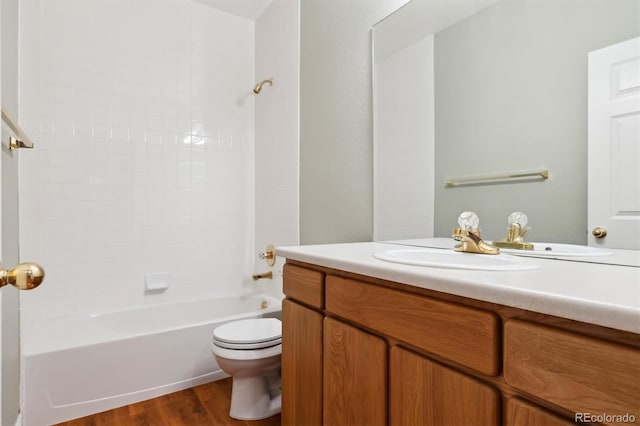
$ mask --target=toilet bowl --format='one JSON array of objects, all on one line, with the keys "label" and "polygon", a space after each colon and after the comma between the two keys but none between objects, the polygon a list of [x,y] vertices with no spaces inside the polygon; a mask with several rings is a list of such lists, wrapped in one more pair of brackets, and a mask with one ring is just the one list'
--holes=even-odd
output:
[{"label": "toilet bowl", "polygon": [[281,321],[274,318],[260,318],[235,321],[224,324],[216,328],[213,333],[212,352],[221,369],[233,377],[230,414],[233,418],[241,420],[254,420],[263,419],[279,413],[281,408],[280,372],[281,350]]}]

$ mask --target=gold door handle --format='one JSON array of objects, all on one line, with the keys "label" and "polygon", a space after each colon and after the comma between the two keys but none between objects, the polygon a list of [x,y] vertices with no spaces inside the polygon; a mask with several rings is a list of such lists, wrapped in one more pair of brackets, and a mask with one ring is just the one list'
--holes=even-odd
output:
[{"label": "gold door handle", "polygon": [[10,270],[0,269],[0,287],[10,284],[21,290],[29,290],[38,287],[43,281],[45,274],[43,267],[35,263],[23,263]]},{"label": "gold door handle", "polygon": [[603,238],[607,235],[607,231],[606,228],[600,227],[595,227],[592,231],[592,235],[596,238],[601,239],[599,238]]}]

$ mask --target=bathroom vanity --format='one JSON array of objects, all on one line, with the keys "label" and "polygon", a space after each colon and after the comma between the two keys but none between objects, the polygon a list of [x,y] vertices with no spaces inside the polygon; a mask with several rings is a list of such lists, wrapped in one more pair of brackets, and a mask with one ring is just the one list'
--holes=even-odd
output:
[{"label": "bathroom vanity", "polygon": [[279,248],[278,255],[288,258],[284,268],[282,375],[282,425],[572,425],[581,420],[587,422],[640,424],[640,268],[536,259],[539,269],[495,272],[444,269],[395,264],[373,258],[373,252],[394,247],[380,242]]}]

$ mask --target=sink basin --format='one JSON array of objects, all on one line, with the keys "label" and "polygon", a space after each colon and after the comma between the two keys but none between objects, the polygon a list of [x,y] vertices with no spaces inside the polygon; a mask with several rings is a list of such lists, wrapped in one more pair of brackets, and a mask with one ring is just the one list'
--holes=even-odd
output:
[{"label": "sink basin", "polygon": [[603,256],[613,255],[611,251],[604,249],[588,246],[568,244],[549,243],[537,242],[531,242],[534,246],[534,250],[521,250],[504,248],[500,248],[501,253],[505,253],[525,256],[558,257],[580,257]]},{"label": "sink basin", "polygon": [[410,248],[408,249],[392,249],[374,253],[373,257],[384,261],[410,265],[455,269],[495,271],[515,271],[537,269],[538,265],[530,262],[524,261],[516,257],[504,254],[492,255],[464,253],[448,250],[421,248]]}]

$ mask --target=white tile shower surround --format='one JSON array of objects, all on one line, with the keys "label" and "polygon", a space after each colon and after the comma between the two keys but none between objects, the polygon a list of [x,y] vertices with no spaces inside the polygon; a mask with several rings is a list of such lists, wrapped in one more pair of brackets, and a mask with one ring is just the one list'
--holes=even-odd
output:
[{"label": "white tile shower surround", "polygon": [[[254,164],[254,95],[250,92],[257,78],[254,73],[254,23],[189,0],[61,0],[55,1],[26,1],[21,16],[21,119],[27,131],[36,135],[37,150],[21,154],[21,258],[36,260],[47,267],[47,283],[36,292],[22,295],[23,324],[46,317],[123,308],[142,304],[193,299],[207,295],[226,296],[255,288],[248,278],[254,267],[254,203],[255,199]],[[163,271],[172,275],[172,285],[165,294],[144,295],[144,274]],[[280,184],[283,191],[285,204],[297,203],[297,191]],[[297,244],[297,227],[282,224],[290,239],[277,244]],[[297,123],[286,139],[288,148],[297,146]],[[289,96],[297,102],[297,92]]]}]

